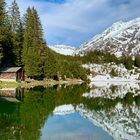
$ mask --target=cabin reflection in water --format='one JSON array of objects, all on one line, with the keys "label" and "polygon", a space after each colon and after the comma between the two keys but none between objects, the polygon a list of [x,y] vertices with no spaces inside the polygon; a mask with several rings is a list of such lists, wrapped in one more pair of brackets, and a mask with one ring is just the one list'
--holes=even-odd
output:
[{"label": "cabin reflection in water", "polygon": [[24,96],[24,88],[23,88],[17,87],[19,88],[1,88],[0,91],[0,98],[3,98],[7,100],[12,102],[16,102],[17,100],[17,102],[22,100]]}]

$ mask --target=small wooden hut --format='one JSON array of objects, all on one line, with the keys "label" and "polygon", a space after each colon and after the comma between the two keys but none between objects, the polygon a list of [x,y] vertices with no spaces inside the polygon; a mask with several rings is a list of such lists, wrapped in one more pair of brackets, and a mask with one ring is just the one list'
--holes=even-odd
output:
[{"label": "small wooden hut", "polygon": [[25,78],[24,71],[22,67],[2,67],[4,68],[0,68],[0,81],[4,81],[15,82],[20,82],[25,80]]}]

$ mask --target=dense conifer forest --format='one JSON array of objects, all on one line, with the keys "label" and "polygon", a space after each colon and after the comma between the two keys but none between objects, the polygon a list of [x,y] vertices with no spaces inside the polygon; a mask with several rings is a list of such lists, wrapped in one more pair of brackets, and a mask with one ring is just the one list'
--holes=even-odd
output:
[{"label": "dense conifer forest", "polygon": [[66,56],[58,54],[48,48],[47,44],[44,40],[43,35],[43,31],[41,21],[36,9],[33,7],[28,7],[23,17],[21,17],[19,8],[16,0],[13,0],[10,7],[6,9],[6,4],[5,0],[0,0],[0,67],[15,66],[23,66],[26,73],[26,76],[31,78],[38,79],[48,78],[49,79],[59,79],[60,76],[62,79],[71,78],[76,78],[84,80],[87,80],[86,74],[90,73],[82,67],[82,64],[87,63],[110,63],[108,62],[122,63],[127,67],[125,68],[131,69],[133,65],[140,67],[140,57],[137,55],[134,62],[131,57],[123,57],[121,60],[110,54],[97,51],[87,53],[84,57],[78,56]]},{"label": "dense conifer forest", "polygon": [[68,57],[62,56],[49,49],[47,46],[47,42],[46,44],[43,37],[43,31],[42,26],[39,15],[34,7],[28,7],[24,16],[25,17],[21,17],[19,8],[17,3],[16,0],[14,0],[9,8],[6,8],[6,4],[4,0],[0,0],[0,65],[1,67],[12,66],[24,66],[25,71],[27,76],[31,78],[37,79],[48,78],[54,78],[56,79],[61,76],[63,78],[80,78],[84,80],[86,79],[86,74],[85,76],[86,71],[82,67],[79,62],[75,61],[75,60]]}]

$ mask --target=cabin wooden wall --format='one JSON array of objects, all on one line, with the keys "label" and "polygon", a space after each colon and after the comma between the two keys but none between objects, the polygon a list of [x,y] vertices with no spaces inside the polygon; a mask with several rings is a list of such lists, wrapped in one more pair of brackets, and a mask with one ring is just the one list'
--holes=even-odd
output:
[{"label": "cabin wooden wall", "polygon": [[16,81],[24,81],[25,79],[24,73],[23,69],[19,69],[21,70],[17,71],[16,76]]},{"label": "cabin wooden wall", "polygon": [[16,81],[16,73],[14,73],[8,72],[10,73],[6,72],[1,72],[0,75],[0,81]]}]

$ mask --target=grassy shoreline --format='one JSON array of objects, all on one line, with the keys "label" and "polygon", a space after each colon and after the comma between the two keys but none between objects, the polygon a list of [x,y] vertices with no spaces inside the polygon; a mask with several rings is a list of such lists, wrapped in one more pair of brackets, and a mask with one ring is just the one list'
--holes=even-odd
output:
[{"label": "grassy shoreline", "polygon": [[53,80],[43,81],[38,81],[24,82],[19,83],[17,82],[0,82],[0,88],[10,88],[23,87],[28,88],[38,86],[44,86],[44,87],[56,85],[60,85],[65,84],[69,85],[80,84],[82,83],[82,81],[77,79],[69,79],[71,80],[63,81],[57,81]]}]

